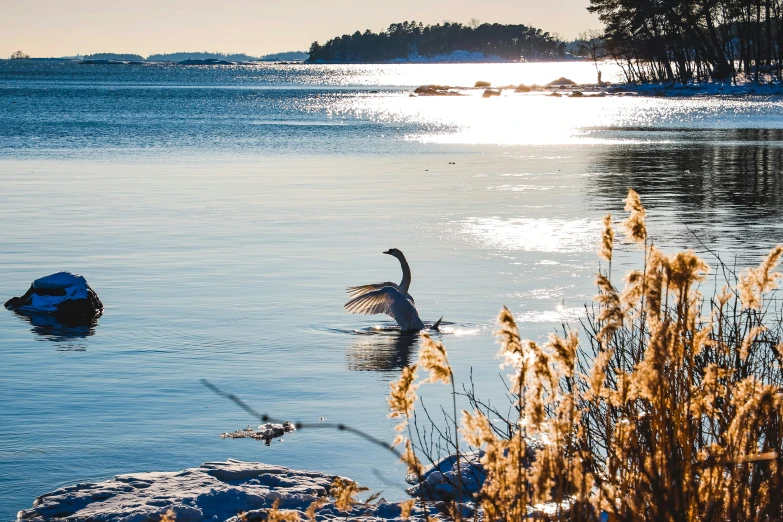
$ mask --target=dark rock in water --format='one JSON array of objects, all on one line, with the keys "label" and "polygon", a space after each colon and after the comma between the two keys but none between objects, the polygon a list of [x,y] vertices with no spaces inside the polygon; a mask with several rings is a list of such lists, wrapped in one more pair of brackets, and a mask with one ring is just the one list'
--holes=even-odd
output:
[{"label": "dark rock in water", "polygon": [[438,85],[424,85],[416,88],[413,92],[421,96],[459,96],[461,93],[451,90],[453,87]]},{"label": "dark rock in water", "polygon": [[498,90],[486,89],[483,94],[482,97],[486,98],[496,96],[500,96],[502,91]]},{"label": "dark rock in water", "polygon": [[423,85],[416,88],[413,92],[419,94],[431,91],[447,91],[453,88],[449,86],[440,85],[436,85]]},{"label": "dark rock in water", "polygon": [[483,81],[476,81],[475,84],[475,88],[489,87],[491,86],[491,82]]},{"label": "dark rock in water", "polygon": [[551,86],[554,85],[566,86],[567,85],[572,86],[577,84],[573,81],[565,77],[561,77],[557,79],[552,81],[545,85]]},{"label": "dark rock in water", "polygon": [[13,297],[4,304],[6,308],[23,315],[38,314],[52,315],[57,320],[67,324],[88,324],[103,313],[103,305],[97,295],[87,283],[85,277],[68,272],[60,272],[35,280],[26,293],[20,297]]},{"label": "dark rock in water", "polygon": [[580,91],[573,91],[570,95],[570,97],[582,97],[585,95]]}]

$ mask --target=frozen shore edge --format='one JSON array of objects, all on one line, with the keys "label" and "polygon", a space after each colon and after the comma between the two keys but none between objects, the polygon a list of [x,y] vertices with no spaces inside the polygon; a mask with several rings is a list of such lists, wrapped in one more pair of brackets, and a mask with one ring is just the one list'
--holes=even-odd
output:
[{"label": "frozen shore edge", "polygon": [[[17,522],[44,522],[48,521],[81,522],[159,522],[165,513],[172,512],[177,522],[217,521],[222,522],[248,522],[266,520],[266,512],[278,499],[280,509],[297,511],[305,519],[305,511],[313,501],[320,497],[326,497],[326,502],[317,512],[317,520],[326,521],[361,516],[379,520],[402,521],[400,505],[382,499],[370,505],[358,505],[349,513],[339,512],[328,494],[331,484],[337,476],[317,472],[293,470],[286,467],[229,459],[225,462],[207,462],[198,467],[174,472],[144,472],[118,475],[107,481],[92,483],[79,483],[61,488],[36,498],[32,508],[18,511]],[[424,520],[423,512],[415,507],[410,520]],[[433,507],[430,517],[436,514]]]},{"label": "frozen shore edge", "polygon": [[577,97],[634,96],[671,98],[720,96],[727,97],[770,96],[783,96],[783,82],[758,83],[752,82],[743,82],[735,84],[730,82],[713,82],[684,84],[666,83],[635,84],[631,83],[600,83],[577,84],[569,81],[566,83],[551,82],[545,85],[492,85],[487,82],[477,82],[476,87],[464,86],[449,86],[433,84],[418,86],[410,96],[468,96],[481,94],[485,97],[515,95],[543,95],[557,97]]}]

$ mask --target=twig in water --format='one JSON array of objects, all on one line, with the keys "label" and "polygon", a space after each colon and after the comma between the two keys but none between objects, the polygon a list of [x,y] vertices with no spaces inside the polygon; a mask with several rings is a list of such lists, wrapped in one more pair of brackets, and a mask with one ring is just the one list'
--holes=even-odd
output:
[{"label": "twig in water", "polygon": [[[402,456],[400,452],[387,443],[377,438],[362,431],[343,424],[333,423],[325,423],[313,424],[298,422],[294,422],[296,429],[334,429],[340,431],[345,431],[355,435],[383,448],[389,451],[398,457]],[[273,418],[267,414],[258,412],[238,397],[236,395],[225,392],[207,380],[201,378],[201,383],[216,394],[233,402],[248,413],[263,422],[271,422],[282,423],[282,421]]]}]

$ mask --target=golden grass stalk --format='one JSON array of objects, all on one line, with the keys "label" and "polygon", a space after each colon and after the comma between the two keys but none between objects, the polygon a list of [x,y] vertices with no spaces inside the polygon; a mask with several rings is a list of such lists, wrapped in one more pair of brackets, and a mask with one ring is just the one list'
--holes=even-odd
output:
[{"label": "golden grass stalk", "polygon": [[413,508],[415,504],[415,499],[410,499],[399,504],[401,511],[400,518],[403,520],[408,520],[410,517]]},{"label": "golden grass stalk", "polygon": [[448,362],[446,350],[442,342],[433,340],[427,332],[421,335],[422,341],[418,361],[418,366],[424,370],[430,372],[430,375],[423,383],[430,383],[441,382],[445,384],[451,384],[452,380],[452,375],[451,368]]},{"label": "golden grass stalk", "polygon": [[298,512],[290,510],[283,510],[279,509],[279,499],[275,499],[273,506],[266,511],[266,522],[300,522],[300,517]]},{"label": "golden grass stalk", "polygon": [[602,234],[599,252],[599,257],[600,257],[611,264],[613,252],[614,233],[611,214],[607,214],[603,219],[603,224],[604,228]]},{"label": "golden grass stalk", "polygon": [[345,512],[350,511],[358,502],[356,495],[362,492],[370,490],[368,488],[359,486],[355,482],[337,477],[332,484],[330,495],[335,498],[335,505],[338,510]]}]

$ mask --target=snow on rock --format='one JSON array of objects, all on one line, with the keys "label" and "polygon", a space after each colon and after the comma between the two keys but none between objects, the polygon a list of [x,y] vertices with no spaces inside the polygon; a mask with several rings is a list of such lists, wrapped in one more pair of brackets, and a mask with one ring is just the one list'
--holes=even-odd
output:
[{"label": "snow on rock", "polygon": [[20,297],[13,297],[4,304],[6,308],[22,314],[49,314],[64,322],[78,324],[90,322],[102,313],[104,307],[97,295],[88,284],[84,277],[70,272],[59,272],[35,280],[25,294]]},{"label": "snow on rock", "polygon": [[450,501],[454,499],[460,479],[463,492],[468,492],[471,496],[479,492],[486,478],[486,473],[480,461],[485,452],[465,453],[461,454],[458,467],[456,455],[449,455],[424,471],[421,476],[421,482],[417,484],[417,478],[413,475],[408,475],[405,480],[414,486],[406,490],[410,495],[431,500]]},{"label": "snow on rock", "polygon": [[[417,479],[415,475],[408,475],[405,480],[414,486],[406,490],[410,495],[430,501],[449,504],[453,501],[460,501],[457,497],[458,487],[462,487],[463,515],[466,519],[473,517],[475,505],[468,502],[479,493],[487,477],[484,467],[480,460],[486,452],[481,451],[461,454],[458,467],[455,453],[447,456],[425,470],[421,476],[421,482],[417,484]],[[554,503],[543,503],[528,506],[528,517],[533,520],[549,520],[557,513],[558,505]],[[526,457],[522,464],[527,468],[535,457],[535,453],[529,445]],[[567,499],[563,504],[567,509],[571,504],[571,499]],[[601,520],[607,520],[606,514],[602,513]]]},{"label": "snow on rock", "polygon": [[[293,470],[283,467],[230,459],[225,462],[214,462],[177,472],[155,472],[118,475],[111,480],[98,483],[82,483],[65,487],[36,498],[31,509],[19,511],[16,522],[38,522],[56,521],[67,522],[158,522],[165,513],[172,511],[177,522],[224,521],[266,521],[266,510],[279,500],[279,509],[296,510],[304,519],[305,511],[317,497],[326,497],[336,476],[315,472]],[[381,500],[374,504],[357,506],[351,513],[338,512],[332,501],[327,501],[317,512],[318,521],[328,521],[364,515],[371,519],[400,520],[400,506]],[[414,510],[414,519],[423,519],[422,512]]]},{"label": "snow on rock", "polygon": [[[463,496],[472,496],[480,491],[487,477],[484,467],[480,460],[486,452],[482,451],[461,453],[458,464],[456,454],[448,455],[426,469],[421,475],[421,482],[418,483],[416,475],[408,475],[405,480],[414,486],[406,490],[410,495],[428,500],[442,501],[447,502],[455,499],[459,482],[461,480],[462,491],[469,494]],[[523,465],[528,468],[535,459],[535,444],[530,441],[527,450]]]}]

